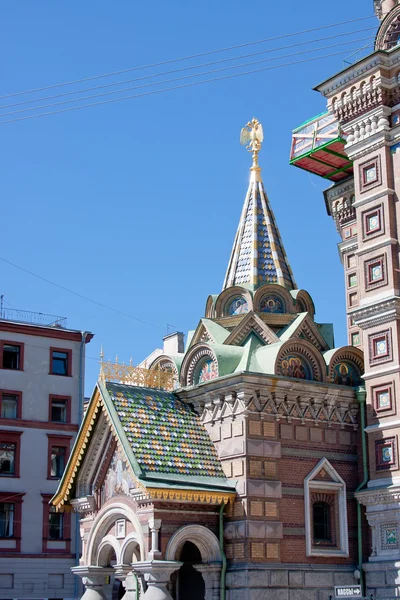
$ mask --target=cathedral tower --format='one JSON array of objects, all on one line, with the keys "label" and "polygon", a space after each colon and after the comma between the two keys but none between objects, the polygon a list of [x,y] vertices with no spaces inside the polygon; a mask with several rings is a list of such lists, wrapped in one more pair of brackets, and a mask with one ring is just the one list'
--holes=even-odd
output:
[{"label": "cathedral tower", "polygon": [[[291,163],[335,182],[324,193],[328,214],[333,217],[342,240],[339,247],[345,278],[349,343],[363,350],[365,363],[364,379],[367,391],[367,428],[369,478],[363,490],[356,494],[359,502],[366,507],[366,514],[371,530],[371,553],[364,565],[369,592],[382,596],[398,595],[400,548],[400,467],[399,463],[400,405],[400,296],[399,262],[400,216],[399,201],[400,187],[400,4],[394,0],[375,0],[375,11],[381,22],[376,36],[374,52],[320,84],[316,88],[327,100],[327,112],[324,118],[332,135],[321,142],[317,134],[312,142],[306,141],[310,128],[319,131],[321,116],[294,131]],[[334,169],[331,158],[338,158]]]}]

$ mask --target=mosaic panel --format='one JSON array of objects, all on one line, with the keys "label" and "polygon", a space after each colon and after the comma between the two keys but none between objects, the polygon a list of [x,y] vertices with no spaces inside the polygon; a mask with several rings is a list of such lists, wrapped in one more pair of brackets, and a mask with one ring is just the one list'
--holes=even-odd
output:
[{"label": "mosaic panel", "polygon": [[205,382],[213,379],[218,376],[218,371],[217,366],[214,360],[210,358],[206,357],[200,361],[196,368],[196,371],[194,377],[194,382],[197,384]]},{"label": "mosaic panel", "polygon": [[388,384],[377,387],[371,388],[374,396],[374,400],[375,408],[378,412],[381,411],[387,411],[392,409],[392,384]]},{"label": "mosaic panel", "polygon": [[283,376],[301,379],[313,380],[313,374],[312,369],[310,365],[304,357],[297,355],[287,355],[282,359],[278,375],[279,374]]},{"label": "mosaic panel", "polygon": [[244,297],[237,297],[232,300],[229,303],[227,310],[227,314],[230,315],[234,315],[243,314],[248,312],[248,304]]},{"label": "mosaic panel", "polygon": [[360,385],[360,375],[359,371],[355,366],[348,362],[341,362],[334,366],[333,373],[333,381],[336,385],[355,386]]},{"label": "mosaic panel", "polygon": [[393,437],[382,440],[375,441],[376,461],[376,471],[397,469],[397,448],[396,439]]},{"label": "mosaic panel", "polygon": [[399,545],[398,526],[397,524],[386,524],[381,527],[381,544],[382,550],[393,550],[398,549]]},{"label": "mosaic panel", "polygon": [[277,295],[269,295],[264,297],[263,297],[260,303],[260,311],[270,313],[285,313],[285,306],[283,300]]},{"label": "mosaic panel", "polygon": [[139,464],[143,471],[196,476],[225,477],[213,444],[194,410],[177,398],[173,393],[112,383],[107,383],[107,389],[113,403],[126,437]]}]

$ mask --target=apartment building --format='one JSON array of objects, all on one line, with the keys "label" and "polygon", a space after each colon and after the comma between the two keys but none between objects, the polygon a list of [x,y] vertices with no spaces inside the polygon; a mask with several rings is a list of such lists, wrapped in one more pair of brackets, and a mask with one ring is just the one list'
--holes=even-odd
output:
[{"label": "apartment building", "polygon": [[66,319],[40,313],[2,309],[0,316],[0,599],[64,599],[77,597],[79,593],[70,568],[79,562],[79,525],[75,513],[57,513],[49,505],[49,501],[56,490],[76,436],[83,412],[84,394],[85,348],[94,334],[66,328]]}]

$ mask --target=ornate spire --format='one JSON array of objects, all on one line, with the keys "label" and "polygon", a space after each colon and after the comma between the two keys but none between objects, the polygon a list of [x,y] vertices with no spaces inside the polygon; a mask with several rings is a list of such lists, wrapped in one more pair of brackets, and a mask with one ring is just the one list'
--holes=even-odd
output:
[{"label": "ornate spire", "polygon": [[236,285],[243,285],[253,290],[267,283],[275,283],[283,286],[290,290],[297,287],[283,246],[279,231],[264,188],[261,176],[261,169],[258,162],[258,156],[263,140],[263,132],[262,127],[258,120],[254,118],[241,131],[240,142],[252,153],[253,163],[250,169],[250,181],[225,278],[223,289]]}]

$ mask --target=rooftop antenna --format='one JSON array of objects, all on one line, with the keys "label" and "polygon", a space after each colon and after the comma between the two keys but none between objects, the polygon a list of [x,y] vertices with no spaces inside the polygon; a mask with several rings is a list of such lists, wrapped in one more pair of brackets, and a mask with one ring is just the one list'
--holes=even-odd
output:
[{"label": "rooftop antenna", "polygon": [[0,319],[3,319],[3,306],[4,298],[4,294],[1,294],[0,299]]},{"label": "rooftop antenna", "polygon": [[166,335],[168,335],[177,329],[177,327],[175,325],[167,324],[167,330]]}]

